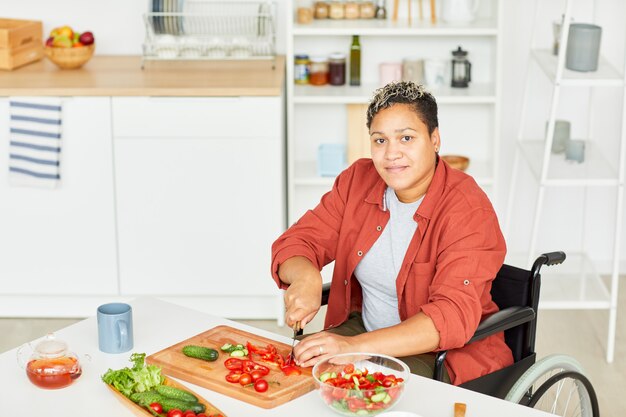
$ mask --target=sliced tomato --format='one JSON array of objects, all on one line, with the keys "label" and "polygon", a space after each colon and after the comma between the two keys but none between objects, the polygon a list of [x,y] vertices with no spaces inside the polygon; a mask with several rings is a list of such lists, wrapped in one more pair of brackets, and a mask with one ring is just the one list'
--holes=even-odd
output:
[{"label": "sliced tomato", "polygon": [[227,359],[224,363],[224,365],[227,369],[232,370],[239,370],[243,368],[243,363],[245,362],[241,359],[234,357],[232,357]]},{"label": "sliced tomato", "polygon": [[353,373],[355,369],[353,364],[347,364],[343,369],[343,373],[346,374],[351,374]]},{"label": "sliced tomato", "polygon": [[354,397],[348,399],[348,409],[353,412],[360,410],[365,408],[366,404],[365,400],[358,398]]}]

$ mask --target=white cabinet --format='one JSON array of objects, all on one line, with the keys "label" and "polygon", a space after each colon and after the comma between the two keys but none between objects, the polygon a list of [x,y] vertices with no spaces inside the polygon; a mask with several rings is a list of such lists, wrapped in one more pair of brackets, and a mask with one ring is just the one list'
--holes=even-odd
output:
[{"label": "white cabinet", "polygon": [[[81,97],[63,99],[63,124],[61,166],[62,179],[59,188],[52,190],[9,186],[7,179],[8,143],[8,98],[0,100],[0,170],[2,177],[0,181],[0,302],[0,314],[5,314],[11,297],[23,295],[41,296],[62,295],[118,294],[116,259],[110,103],[110,98]],[[37,311],[37,302],[15,314],[26,314],[26,310]]]},{"label": "white cabinet", "polygon": [[284,150],[282,128],[282,99],[278,97],[202,98],[162,98],[135,97],[113,99],[114,138],[121,295],[146,294],[170,297],[210,312],[229,317],[276,317],[278,313],[278,291],[270,276],[270,246],[285,228],[284,175]]},{"label": "white cabinet", "polygon": [[[476,21],[466,24],[431,23],[426,16],[422,22],[414,15],[412,25],[402,14],[396,24],[390,20],[314,20],[311,24],[303,25],[295,23],[292,2],[288,2],[287,49],[287,110],[289,223],[293,223],[309,208],[315,205],[323,193],[331,188],[334,178],[319,177],[315,169],[317,149],[321,143],[334,143],[347,144],[352,129],[348,127],[348,114],[353,105],[366,105],[379,85],[379,64],[386,62],[401,62],[405,58],[452,60],[451,52],[460,45],[469,52],[469,58],[472,63],[472,81],[469,88],[456,88],[444,87],[432,91],[439,103],[439,118],[442,141],[441,154],[462,154],[470,157],[471,161],[468,171],[494,200],[496,195],[499,149],[501,80],[501,2],[497,0],[481,1]],[[352,35],[359,35],[362,49],[361,62],[361,86],[326,86],[294,85],[294,54],[325,55],[335,52],[349,53]],[[363,109],[362,126],[366,123]]]}]

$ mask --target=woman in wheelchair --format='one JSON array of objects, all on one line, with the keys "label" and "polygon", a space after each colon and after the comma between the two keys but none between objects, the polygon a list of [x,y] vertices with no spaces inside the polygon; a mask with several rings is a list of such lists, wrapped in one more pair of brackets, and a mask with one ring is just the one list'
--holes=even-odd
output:
[{"label": "woman in wheelchair", "polygon": [[506,247],[495,212],[487,196],[470,176],[452,168],[438,156],[441,142],[435,98],[421,86],[410,82],[390,83],[377,91],[367,111],[367,125],[370,133],[371,159],[359,159],[338,176],[331,191],[324,195],[317,206],[307,212],[272,245],[272,274],[278,285],[285,289],[286,323],[292,326],[299,322],[303,328],[319,312],[322,288],[321,268],[335,261],[324,331],[304,338],[296,347],[294,353],[298,364],[308,368],[329,355],[351,351],[381,353],[401,358],[415,374],[432,377],[435,366],[435,351],[448,350],[443,379],[457,385],[513,364],[512,354],[501,331],[467,346],[482,318],[499,310],[490,293],[493,280],[504,261]]}]

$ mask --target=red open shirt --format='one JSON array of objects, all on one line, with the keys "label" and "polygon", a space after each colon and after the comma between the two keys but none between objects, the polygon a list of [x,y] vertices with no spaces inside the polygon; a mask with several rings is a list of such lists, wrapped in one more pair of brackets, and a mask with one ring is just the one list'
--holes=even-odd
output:
[{"label": "red open shirt", "polygon": [[[506,247],[493,207],[487,197],[470,176],[449,167],[445,162],[440,160],[429,188],[414,217],[418,227],[411,241],[396,281],[399,314],[402,321],[422,311],[431,318],[440,334],[439,350],[450,350],[445,362],[452,381],[456,385],[508,366],[513,362],[512,355],[504,340],[503,332],[466,346],[482,318],[499,310],[490,295],[491,283],[503,263]],[[389,212],[384,205],[385,184],[370,159],[360,159],[338,176],[332,190],[323,196],[318,206],[308,211],[272,245],[272,274],[278,285],[285,289],[277,274],[279,265],[292,256],[305,256],[319,269],[335,260],[325,328],[336,327],[347,319],[351,311],[361,311],[362,292],[354,273],[356,266],[378,238],[389,220]]]}]

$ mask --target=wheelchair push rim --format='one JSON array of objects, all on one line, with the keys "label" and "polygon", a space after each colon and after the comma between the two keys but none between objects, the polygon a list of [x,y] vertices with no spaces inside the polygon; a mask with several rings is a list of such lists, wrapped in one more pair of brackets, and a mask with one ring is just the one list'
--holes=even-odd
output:
[{"label": "wheelchair push rim", "polygon": [[562,416],[599,417],[599,409],[595,392],[589,380],[585,377],[583,367],[574,359],[566,355],[550,355],[537,362],[524,373],[511,389],[506,397],[507,400]]}]

